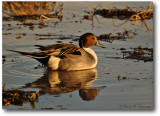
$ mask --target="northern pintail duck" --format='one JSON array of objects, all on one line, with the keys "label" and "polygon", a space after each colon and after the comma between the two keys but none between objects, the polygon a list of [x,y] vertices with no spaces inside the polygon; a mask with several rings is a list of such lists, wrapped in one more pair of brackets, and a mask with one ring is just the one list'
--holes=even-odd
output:
[{"label": "northern pintail duck", "polygon": [[36,45],[40,51],[38,52],[30,53],[11,50],[10,51],[21,53],[23,55],[34,58],[35,59],[42,63],[44,65],[53,70],[68,70],[66,71],[73,70],[81,70],[95,68],[97,64],[97,57],[96,53],[89,47],[95,45],[105,48],[104,46],[99,43],[97,38],[94,34],[90,33],[85,33],[80,37],[79,44],[80,47],[70,44],[56,44],[49,46],[44,46]]}]

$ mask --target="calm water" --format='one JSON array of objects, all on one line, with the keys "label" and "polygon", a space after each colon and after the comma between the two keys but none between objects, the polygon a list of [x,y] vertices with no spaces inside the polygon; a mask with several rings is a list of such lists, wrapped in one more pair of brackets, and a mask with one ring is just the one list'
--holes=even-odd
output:
[{"label": "calm water", "polygon": [[[88,20],[82,20],[84,15],[89,15],[84,11],[91,11],[92,6],[96,7],[100,3],[96,2],[65,2],[63,8],[64,17],[61,22],[57,19],[53,19],[42,28],[39,28],[39,25],[34,25],[33,31],[29,26],[25,25],[18,21],[3,21],[3,55],[6,56],[3,66],[3,82],[24,90],[25,91],[35,91],[39,90],[40,96],[38,102],[35,102],[34,107],[29,103],[25,103],[21,106],[12,105],[8,106],[3,106],[4,109],[76,109],[153,109],[153,100],[154,96],[153,89],[154,88],[153,61],[145,62],[142,60],[138,61],[135,59],[122,59],[123,55],[120,48],[124,48],[127,50],[132,50],[129,48],[136,48],[140,46],[149,48],[153,48],[153,35],[150,34],[141,22],[135,25],[131,24],[129,21],[120,27],[113,27],[98,23],[94,16],[94,30],[92,30],[92,21]],[[137,34],[131,39],[121,40],[115,40],[111,43],[103,41],[99,41],[106,47],[105,49],[94,46],[92,47],[98,56],[98,66],[94,69],[83,71],[72,71],[68,72],[62,71],[49,71],[45,68],[40,66],[39,62],[31,58],[20,55],[20,54],[7,51],[6,49],[10,49],[29,52],[38,51],[33,45],[47,45],[56,44],[58,40],[64,43],[68,43],[73,42],[73,44],[78,45],[78,41],[72,41],[76,38],[87,32],[91,32],[98,36],[102,34],[111,33],[115,34],[119,32],[123,32],[124,28]],[[126,20],[123,20],[103,18],[97,15],[98,19],[102,22],[110,24],[114,23],[118,25]],[[149,3],[138,2],[138,3],[129,3],[125,3],[133,8],[138,6],[142,6],[146,8]],[[153,30],[153,19],[145,21]],[[118,80],[118,75],[121,75],[128,78],[126,79]],[[106,5],[106,8],[112,8],[114,5]],[[115,4],[117,8],[124,8],[118,4]],[[21,36],[21,39],[16,39],[17,34]],[[68,37],[72,39],[60,39],[58,38]],[[39,34],[48,35],[52,36],[39,36]],[[112,58],[114,57],[121,57],[119,58]],[[24,32],[27,35],[23,35]],[[10,89],[8,86],[6,89]]]}]

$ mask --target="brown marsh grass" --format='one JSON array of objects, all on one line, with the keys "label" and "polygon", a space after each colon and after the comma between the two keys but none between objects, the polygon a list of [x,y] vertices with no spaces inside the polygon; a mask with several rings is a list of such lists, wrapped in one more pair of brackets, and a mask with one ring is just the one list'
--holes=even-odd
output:
[{"label": "brown marsh grass", "polygon": [[24,20],[24,21],[29,19],[33,19],[35,20],[40,19],[40,22],[42,18],[48,19],[50,21],[51,19],[49,18],[57,18],[61,20],[63,15],[63,2],[5,2],[7,1],[3,2],[3,14],[6,16],[16,17],[17,19],[19,18],[23,18]]}]

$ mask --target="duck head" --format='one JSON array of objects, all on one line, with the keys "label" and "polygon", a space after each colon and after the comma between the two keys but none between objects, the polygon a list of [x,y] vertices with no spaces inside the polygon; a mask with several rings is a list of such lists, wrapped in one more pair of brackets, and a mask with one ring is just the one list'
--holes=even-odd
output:
[{"label": "duck head", "polygon": [[83,34],[80,38],[79,42],[79,46],[82,48],[89,48],[89,47],[94,45],[104,48],[106,47],[104,46],[103,45],[99,43],[97,38],[94,34],[90,33],[87,33]]}]

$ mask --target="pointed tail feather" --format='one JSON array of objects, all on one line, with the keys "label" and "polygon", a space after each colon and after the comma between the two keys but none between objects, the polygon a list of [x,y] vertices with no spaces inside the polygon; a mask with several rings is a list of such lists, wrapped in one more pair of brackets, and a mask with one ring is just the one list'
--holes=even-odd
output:
[{"label": "pointed tail feather", "polygon": [[34,53],[36,52],[31,53],[27,52],[23,52],[14,50],[6,49],[9,51],[10,51],[22,54],[22,55],[33,58],[37,60],[43,64],[46,65],[48,64],[48,59],[49,61],[50,56],[45,54],[39,53]]},{"label": "pointed tail feather", "polygon": [[39,53],[36,53],[32,52],[34,53],[24,52],[13,50],[8,49],[6,50],[10,51],[22,54],[22,55],[34,58],[43,58],[47,57],[43,54]]}]

